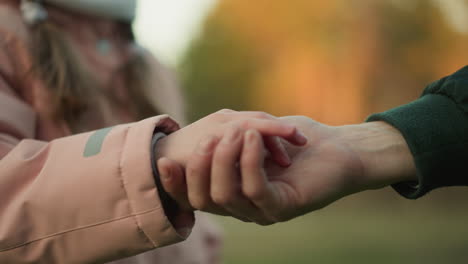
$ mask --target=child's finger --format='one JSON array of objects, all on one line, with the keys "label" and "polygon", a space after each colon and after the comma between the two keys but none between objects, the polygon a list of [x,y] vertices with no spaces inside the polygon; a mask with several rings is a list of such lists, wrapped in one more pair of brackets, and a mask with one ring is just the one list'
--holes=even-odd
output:
[{"label": "child's finger", "polygon": [[218,145],[214,153],[211,173],[212,177],[211,182],[211,195],[212,199],[216,204],[227,211],[233,216],[240,219],[248,219],[255,222],[263,221],[259,214],[259,210],[247,199],[243,195],[241,191],[241,177],[239,173],[237,164],[243,147],[243,131],[237,128],[233,128],[232,130],[227,131],[225,135]]},{"label": "child's finger", "polygon": [[182,167],[178,163],[167,158],[163,158],[159,159],[157,163],[158,169],[160,176],[161,182],[165,190],[178,204],[183,210],[193,210],[193,209],[188,200],[187,191],[187,187],[184,172]]},{"label": "child's finger", "polygon": [[242,148],[242,144],[243,132],[238,127],[234,127],[225,131],[225,134],[217,147],[213,156],[213,159],[211,171],[211,196],[214,201],[219,204],[224,204],[225,197],[230,197],[235,195],[237,191],[237,187],[241,185],[238,178],[237,180],[237,172],[232,171],[236,168],[237,161]]},{"label": "child's finger", "polygon": [[245,133],[244,146],[240,162],[242,181],[242,190],[245,196],[249,199],[259,208],[263,210],[263,212],[269,212],[274,208],[276,200],[275,195],[271,190],[272,190],[267,178],[263,165],[265,159],[264,148],[261,135],[256,130],[250,130]]},{"label": "child's finger", "polygon": [[[231,215],[228,211],[214,203],[210,194],[212,162],[215,148],[218,146],[218,139],[214,137],[208,137],[201,142],[197,147],[191,158],[187,164],[187,183],[189,200],[192,206],[199,210],[220,215]],[[249,222],[249,219],[237,217],[241,220]]]},{"label": "child's finger", "polygon": [[218,139],[214,137],[209,137],[204,139],[199,143],[187,164],[187,175],[188,197],[192,206],[200,210],[207,211],[213,204],[210,197],[210,186],[211,168],[213,152],[218,143]]}]

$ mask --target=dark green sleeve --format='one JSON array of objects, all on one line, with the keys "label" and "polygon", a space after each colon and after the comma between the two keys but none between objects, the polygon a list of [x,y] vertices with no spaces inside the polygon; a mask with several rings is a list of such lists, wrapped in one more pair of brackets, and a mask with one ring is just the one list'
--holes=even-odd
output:
[{"label": "dark green sleeve", "polygon": [[411,199],[416,199],[436,188],[447,186],[468,186],[468,66],[465,67],[453,74],[431,84],[425,89],[423,94],[418,100],[382,113],[371,115],[366,121],[384,121],[392,125],[401,132],[408,144],[414,158],[418,173],[419,182],[404,182],[393,185],[394,189],[402,195]]}]

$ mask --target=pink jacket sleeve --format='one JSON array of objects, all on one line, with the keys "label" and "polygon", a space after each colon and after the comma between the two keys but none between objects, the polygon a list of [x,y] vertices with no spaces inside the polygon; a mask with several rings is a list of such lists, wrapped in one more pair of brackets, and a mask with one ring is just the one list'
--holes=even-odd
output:
[{"label": "pink jacket sleeve", "polygon": [[179,127],[167,116],[159,116],[136,123],[121,125],[111,128],[62,138],[49,142],[43,142],[24,138],[33,138],[34,124],[34,112],[25,104],[16,98],[4,81],[0,78],[0,247],[0,263],[100,263],[136,254],[183,240],[170,224],[163,211],[154,182],[150,161],[150,143],[155,127],[169,133]]}]

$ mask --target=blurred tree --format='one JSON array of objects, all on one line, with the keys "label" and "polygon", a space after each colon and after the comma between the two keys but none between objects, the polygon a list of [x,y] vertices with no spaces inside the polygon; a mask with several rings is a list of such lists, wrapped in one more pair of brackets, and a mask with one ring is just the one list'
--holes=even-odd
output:
[{"label": "blurred tree", "polygon": [[302,114],[330,124],[339,124],[362,121],[369,113],[383,110],[416,98],[427,83],[453,71],[465,64],[468,58],[467,36],[451,27],[442,14],[439,5],[430,0],[409,0],[405,1],[389,0],[376,1],[368,0],[331,0],[327,1],[295,0],[286,1],[274,0],[221,0],[207,20],[203,32],[193,42],[181,64],[180,69],[188,96],[190,115],[192,120],[222,108],[263,110],[277,115]]},{"label": "blurred tree", "polygon": [[248,109],[248,104],[249,90],[253,88],[252,80],[256,73],[252,52],[248,46],[243,44],[234,32],[229,32],[218,20],[216,16],[212,16],[206,23],[203,34],[200,38],[195,40],[185,56],[183,63],[180,67],[186,89],[186,93],[188,100],[188,116],[190,120],[196,120],[217,110],[224,108],[243,110]]}]

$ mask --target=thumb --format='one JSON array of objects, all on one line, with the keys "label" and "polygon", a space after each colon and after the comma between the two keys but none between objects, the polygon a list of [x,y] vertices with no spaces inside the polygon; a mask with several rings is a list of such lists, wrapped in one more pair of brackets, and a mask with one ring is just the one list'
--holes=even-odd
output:
[{"label": "thumb", "polygon": [[157,161],[158,170],[160,175],[161,182],[165,191],[174,199],[182,210],[187,211],[192,211],[194,210],[190,204],[188,198],[186,181],[185,177],[184,170],[181,165],[174,161],[164,157]]}]

